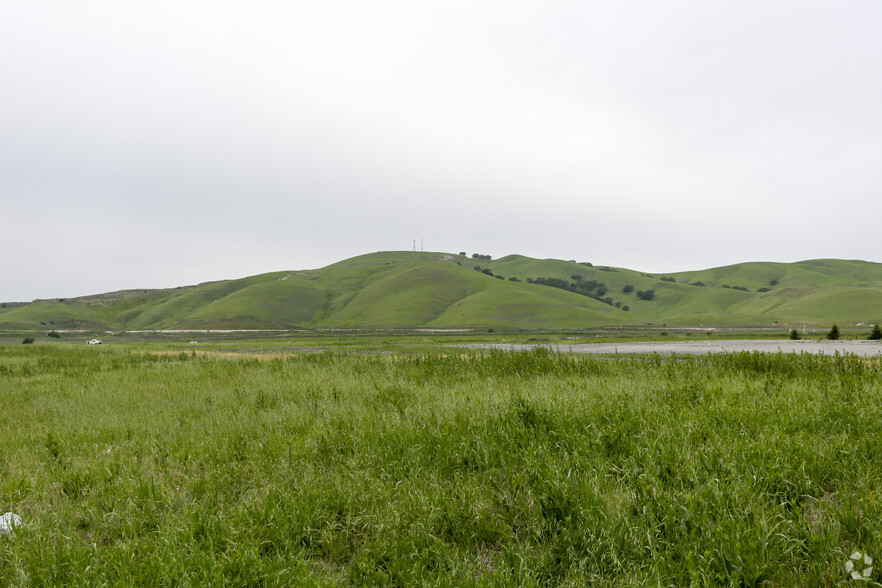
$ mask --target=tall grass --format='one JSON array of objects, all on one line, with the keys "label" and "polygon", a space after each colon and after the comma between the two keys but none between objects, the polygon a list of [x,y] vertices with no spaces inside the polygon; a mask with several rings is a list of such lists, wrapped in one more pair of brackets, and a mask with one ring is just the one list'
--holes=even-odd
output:
[{"label": "tall grass", "polygon": [[843,564],[854,549],[882,557],[879,440],[882,436],[882,392],[878,364],[851,357],[745,354],[698,358],[604,361],[543,351],[390,357],[323,353],[269,361],[46,346],[0,348],[0,510],[20,513],[26,526],[0,541],[0,585],[598,585],[822,585],[846,581]]}]

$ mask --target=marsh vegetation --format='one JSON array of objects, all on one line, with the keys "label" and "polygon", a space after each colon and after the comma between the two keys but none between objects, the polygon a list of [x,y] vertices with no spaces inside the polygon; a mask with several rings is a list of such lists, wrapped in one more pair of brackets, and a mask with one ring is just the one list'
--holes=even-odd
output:
[{"label": "marsh vegetation", "polygon": [[0,585],[555,585],[728,584],[823,585],[847,580],[843,565],[854,550],[882,555],[882,508],[880,504],[882,397],[877,359],[750,353],[667,359],[608,361],[537,350],[375,355],[312,353],[272,360],[45,344],[0,346],[0,510],[19,513],[25,525],[0,541]]}]

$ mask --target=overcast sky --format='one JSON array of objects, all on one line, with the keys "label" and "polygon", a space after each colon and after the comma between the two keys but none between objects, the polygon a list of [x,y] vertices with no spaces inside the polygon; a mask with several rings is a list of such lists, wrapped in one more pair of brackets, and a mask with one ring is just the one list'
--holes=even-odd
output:
[{"label": "overcast sky", "polygon": [[654,272],[672,272],[749,261],[794,261],[825,257],[882,261],[878,221],[882,215],[882,3],[877,0],[572,1],[211,1],[30,0],[0,4],[0,301],[69,297],[121,289],[170,287],[280,270],[316,268],[358,254],[424,246],[426,250],[573,259]]}]

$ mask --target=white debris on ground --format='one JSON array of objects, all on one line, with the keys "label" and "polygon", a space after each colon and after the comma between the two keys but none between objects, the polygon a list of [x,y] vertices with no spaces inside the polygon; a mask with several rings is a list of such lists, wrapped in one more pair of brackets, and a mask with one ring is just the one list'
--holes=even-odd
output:
[{"label": "white debris on ground", "polygon": [[7,512],[0,516],[0,534],[8,535],[14,530],[22,525],[22,520],[20,516],[11,512]]},{"label": "white debris on ground", "polygon": [[[868,554],[862,554],[856,550],[850,557],[845,566],[846,571],[854,580],[863,581],[871,581],[873,570],[872,566],[873,560]],[[862,561],[865,567],[862,571],[860,568]]]}]

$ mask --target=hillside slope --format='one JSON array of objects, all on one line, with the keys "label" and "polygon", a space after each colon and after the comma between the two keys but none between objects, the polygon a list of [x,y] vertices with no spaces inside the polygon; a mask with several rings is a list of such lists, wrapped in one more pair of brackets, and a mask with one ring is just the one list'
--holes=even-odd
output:
[{"label": "hillside slope", "polygon": [[704,270],[669,274],[649,274],[624,268],[599,267],[586,263],[511,255],[496,260],[476,259],[440,252],[381,252],[354,257],[317,270],[286,271],[165,290],[132,290],[64,300],[40,300],[29,303],[0,304],[0,329],[74,330],[199,329],[257,329],[320,326],[351,327],[411,327],[453,328],[464,327],[577,328],[611,325],[646,324],[724,326],[755,326],[776,323],[876,323],[882,320],[882,264],[841,260],[813,260],[794,263],[751,262]]}]

